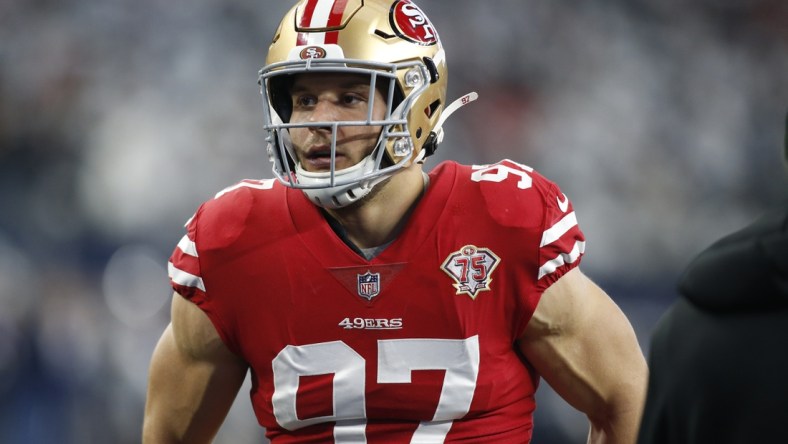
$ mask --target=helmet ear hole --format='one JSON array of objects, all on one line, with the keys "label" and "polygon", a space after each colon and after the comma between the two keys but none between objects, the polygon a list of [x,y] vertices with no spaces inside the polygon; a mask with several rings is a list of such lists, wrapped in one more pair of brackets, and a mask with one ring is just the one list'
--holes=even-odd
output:
[{"label": "helmet ear hole", "polygon": [[428,117],[432,117],[440,106],[441,104],[440,100],[438,99],[437,99],[430,104],[426,111],[428,111],[426,113]]}]

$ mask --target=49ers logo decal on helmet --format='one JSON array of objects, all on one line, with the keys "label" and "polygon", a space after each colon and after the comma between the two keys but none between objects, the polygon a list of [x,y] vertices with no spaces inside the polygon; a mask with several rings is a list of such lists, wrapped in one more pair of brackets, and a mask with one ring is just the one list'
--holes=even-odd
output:
[{"label": "49ers logo decal on helmet", "polygon": [[435,45],[438,41],[438,36],[432,24],[420,8],[414,4],[409,0],[398,0],[391,6],[390,17],[390,25],[397,35],[411,42],[426,46]]},{"label": "49ers logo decal on helmet", "polygon": [[310,46],[305,48],[301,51],[299,55],[302,60],[308,59],[312,59],[325,58],[327,53],[325,49],[321,47],[317,46]]}]

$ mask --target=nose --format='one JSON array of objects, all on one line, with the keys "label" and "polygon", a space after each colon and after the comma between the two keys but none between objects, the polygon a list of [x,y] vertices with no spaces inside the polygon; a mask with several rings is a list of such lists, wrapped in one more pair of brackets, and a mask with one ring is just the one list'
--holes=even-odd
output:
[{"label": "nose", "polygon": [[312,111],[309,117],[309,122],[328,122],[335,121],[337,117],[336,114],[336,108],[332,102],[328,100],[318,100],[314,106]]},{"label": "nose", "polygon": [[[328,100],[318,100],[314,106],[308,118],[309,123],[322,122],[332,122],[337,120],[336,107]],[[311,126],[307,129],[312,133],[320,134],[323,137],[330,137],[333,131],[331,126]]]}]

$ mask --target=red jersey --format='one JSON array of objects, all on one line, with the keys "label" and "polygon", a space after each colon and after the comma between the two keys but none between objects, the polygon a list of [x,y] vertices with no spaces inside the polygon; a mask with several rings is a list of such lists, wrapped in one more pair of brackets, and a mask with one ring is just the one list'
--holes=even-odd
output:
[{"label": "red jersey", "polygon": [[376,257],[368,261],[341,240],[318,209],[298,190],[286,188],[274,180],[246,181],[225,190],[199,208],[170,260],[170,275],[174,289],[206,312],[226,346],[249,363],[252,381],[251,399],[257,418],[275,443],[306,442],[529,442],[538,376],[516,350],[515,341],[523,332],[544,290],[579,262],[585,246],[571,203],[558,187],[528,167],[507,160],[497,164],[471,167],[445,161],[431,172],[429,186],[398,237]]}]

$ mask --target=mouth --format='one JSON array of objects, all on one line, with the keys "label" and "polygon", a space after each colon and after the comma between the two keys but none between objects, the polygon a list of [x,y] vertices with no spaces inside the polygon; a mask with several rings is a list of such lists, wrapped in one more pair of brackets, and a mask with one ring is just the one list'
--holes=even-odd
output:
[{"label": "mouth", "polygon": [[[303,166],[308,170],[317,171],[330,170],[331,164],[331,147],[326,145],[324,146],[316,146],[309,149],[303,157]],[[346,157],[337,151],[335,155],[336,164],[340,164],[340,159]]]}]

